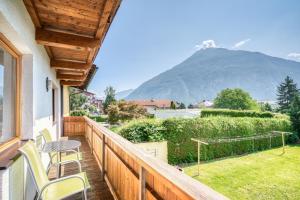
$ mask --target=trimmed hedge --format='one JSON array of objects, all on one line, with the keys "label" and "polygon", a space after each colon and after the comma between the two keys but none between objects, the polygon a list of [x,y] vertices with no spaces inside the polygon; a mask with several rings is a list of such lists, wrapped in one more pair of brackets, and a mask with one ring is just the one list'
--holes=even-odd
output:
[{"label": "trimmed hedge", "polygon": [[[193,162],[197,160],[197,147],[196,143],[191,141],[191,138],[220,138],[242,136],[248,136],[266,134],[273,130],[280,131],[291,131],[291,125],[289,119],[279,118],[261,118],[239,117],[208,117],[206,118],[197,118],[191,119],[175,118],[162,121],[151,119],[136,120],[131,122],[120,128],[117,132],[130,141],[135,142],[159,141],[164,140],[168,140],[168,159],[169,163],[174,164],[189,162]],[[205,145],[201,145],[201,160],[206,160],[248,153],[259,150],[268,149],[270,144],[269,139],[263,139],[255,140],[254,150],[252,141],[245,141],[229,143],[211,144],[207,146]],[[281,137],[272,138],[272,147],[278,146],[282,145]]]},{"label": "trimmed hedge", "polygon": [[70,112],[70,116],[88,116],[88,112],[85,110],[75,110]]},{"label": "trimmed hedge", "polygon": [[89,118],[90,118],[97,122],[107,122],[107,116],[106,116],[100,115],[102,116],[89,116]]},{"label": "trimmed hedge", "polygon": [[[169,163],[173,164],[196,161],[197,157],[197,147],[196,143],[191,141],[191,138],[218,138],[242,136],[250,136],[258,134],[266,134],[272,130],[281,131],[291,131],[290,121],[285,119],[265,118],[233,117],[212,117],[208,118],[184,119],[167,119],[161,124],[164,128],[164,136],[168,142],[168,157]],[[261,150],[269,148],[269,139],[265,139],[255,140],[254,150],[253,147],[253,141],[245,141],[229,143],[211,144],[207,146],[205,145],[201,145],[201,160],[207,160],[229,156],[234,155],[238,155],[248,153],[254,151]],[[281,145],[281,137],[272,138],[272,147],[279,146]]]},{"label": "trimmed hedge", "polygon": [[270,112],[261,112],[253,110],[238,110],[220,109],[205,109],[201,111],[201,117],[221,116],[236,117],[247,117],[266,118],[272,118],[276,115],[274,113]]}]

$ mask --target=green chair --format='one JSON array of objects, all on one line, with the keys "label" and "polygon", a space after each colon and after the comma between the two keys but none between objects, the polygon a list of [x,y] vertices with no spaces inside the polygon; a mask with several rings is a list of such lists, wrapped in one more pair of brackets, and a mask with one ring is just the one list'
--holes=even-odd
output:
[{"label": "green chair", "polygon": [[37,200],[56,200],[65,198],[80,192],[82,192],[85,200],[87,199],[87,191],[90,187],[85,171],[77,174],[64,177],[60,178],[50,181],[47,176],[47,174],[42,164],[42,161],[39,155],[38,150],[33,141],[29,141],[24,145],[19,150],[25,158],[28,164],[30,173],[32,176],[37,190],[38,196]]},{"label": "green chair", "polygon": [[[73,153],[61,156],[60,161],[61,162],[57,163],[57,158],[58,154],[55,152],[53,152],[49,153],[50,161],[50,162],[47,168],[47,175],[49,171],[51,166],[54,165],[62,165],[74,162],[77,163],[80,173],[81,171],[81,163],[78,161],[82,160],[82,155],[79,151],[79,148],[76,152],[76,150],[69,150],[66,152],[73,152]],[[53,140],[50,133],[48,129],[43,129],[40,133],[46,143],[48,142],[52,142]],[[64,139],[66,139],[65,137]]]}]

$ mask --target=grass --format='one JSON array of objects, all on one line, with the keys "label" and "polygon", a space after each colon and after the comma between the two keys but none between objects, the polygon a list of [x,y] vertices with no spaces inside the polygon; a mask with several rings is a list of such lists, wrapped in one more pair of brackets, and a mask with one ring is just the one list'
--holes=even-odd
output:
[{"label": "grass", "polygon": [[231,199],[257,199],[261,200],[274,199],[282,200],[287,199],[300,199],[300,145],[296,145],[294,146],[286,146],[286,150],[285,154],[282,154],[282,148],[273,149],[238,157],[233,157],[225,159],[208,162],[200,165],[200,176],[195,176],[197,173],[197,165],[195,164],[184,167],[184,172],[189,175],[228,197]]}]

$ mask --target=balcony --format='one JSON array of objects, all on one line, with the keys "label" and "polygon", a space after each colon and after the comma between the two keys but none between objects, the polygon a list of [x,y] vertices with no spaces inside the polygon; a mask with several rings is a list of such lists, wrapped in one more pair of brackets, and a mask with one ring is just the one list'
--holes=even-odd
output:
[{"label": "balcony", "polygon": [[[88,199],[171,199],[228,199],[207,186],[198,182],[179,171],[175,168],[147,154],[133,145],[133,144],[115,133],[105,128],[94,121],[86,117],[64,117],[64,135],[74,139],[80,140],[82,144],[83,161],[82,162],[83,170],[86,171],[90,182],[92,186],[88,194]],[[62,171],[62,175],[72,174],[78,168],[67,165]],[[49,174],[54,178],[55,170]],[[81,199],[80,195],[76,198]]]}]

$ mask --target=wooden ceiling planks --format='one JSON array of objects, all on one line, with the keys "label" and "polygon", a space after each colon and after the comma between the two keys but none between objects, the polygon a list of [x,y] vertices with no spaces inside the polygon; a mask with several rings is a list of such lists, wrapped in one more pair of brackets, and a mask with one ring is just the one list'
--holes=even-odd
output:
[{"label": "wooden ceiling planks", "polygon": [[29,13],[36,28],[36,42],[44,46],[51,60],[50,66],[57,71],[57,78],[61,80],[61,84],[77,86],[83,88],[87,86],[96,71],[97,67],[92,64],[96,56],[120,4],[122,0],[23,0],[28,12]]},{"label": "wooden ceiling planks", "polygon": [[73,62],[60,60],[56,60],[52,59],[50,64],[52,68],[65,70],[82,71],[86,71],[90,69],[91,65],[89,64],[78,62]]},{"label": "wooden ceiling planks", "polygon": [[89,51],[79,51],[70,49],[66,49],[57,47],[48,47],[50,48],[53,55],[53,59],[60,60],[67,60],[71,62],[79,62],[86,63],[87,58],[89,54]]}]

